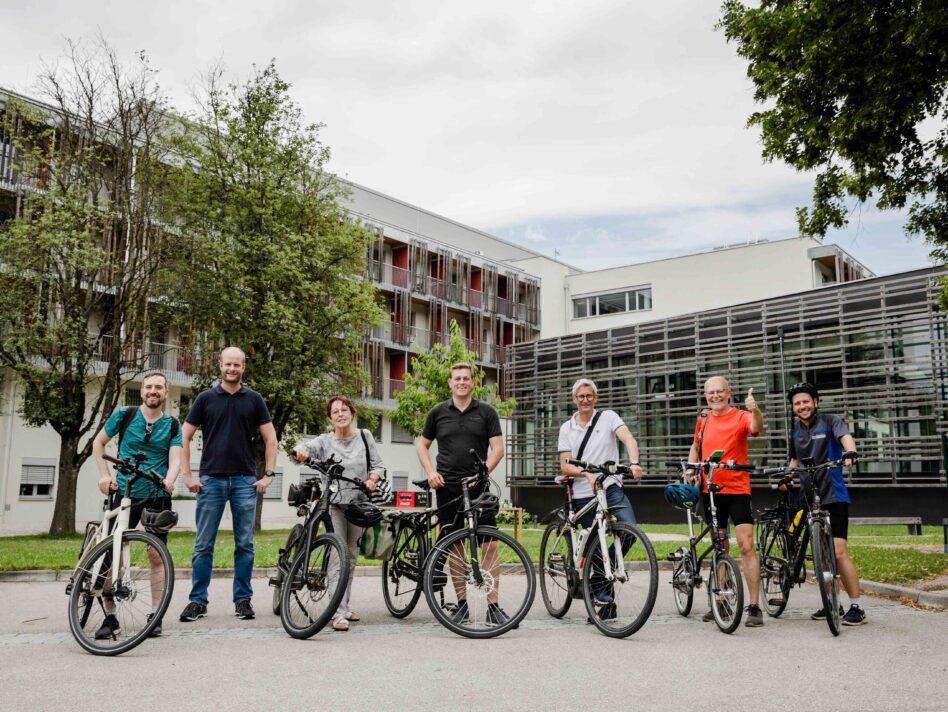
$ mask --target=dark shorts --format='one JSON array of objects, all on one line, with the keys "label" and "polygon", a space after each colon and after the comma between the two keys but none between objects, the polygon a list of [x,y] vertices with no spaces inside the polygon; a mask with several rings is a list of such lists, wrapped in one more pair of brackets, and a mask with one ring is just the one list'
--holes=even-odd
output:
[{"label": "dark shorts", "polygon": [[[728,517],[734,525],[747,524],[753,525],[754,521],[752,512],[751,495],[747,494],[716,494],[714,499],[717,511],[717,519],[719,528],[727,528]],[[710,498],[708,494],[703,494],[704,510],[707,514],[706,520],[710,525]]]},{"label": "dark shorts", "polygon": [[[129,529],[133,529],[137,528],[140,522],[142,514],[146,508],[161,511],[172,511],[172,501],[170,496],[165,497],[143,498],[132,498],[130,511],[129,524]],[[110,497],[110,509],[114,510],[121,504],[121,497],[113,493]],[[163,542],[167,543],[167,532],[153,534]]]},{"label": "dark shorts", "polygon": [[832,534],[834,538],[848,540],[849,503],[835,502],[834,503],[823,505],[823,509],[829,514]]},{"label": "dark shorts", "polygon": [[[441,525],[439,538],[442,538],[451,531],[465,526],[465,520],[461,510],[463,504],[461,498],[462,485],[458,483],[446,483],[443,487],[435,490],[438,519]],[[496,526],[496,513],[486,516],[480,515],[477,524],[487,526]],[[469,490],[471,499],[473,499],[485,491],[487,487],[486,482]]]}]

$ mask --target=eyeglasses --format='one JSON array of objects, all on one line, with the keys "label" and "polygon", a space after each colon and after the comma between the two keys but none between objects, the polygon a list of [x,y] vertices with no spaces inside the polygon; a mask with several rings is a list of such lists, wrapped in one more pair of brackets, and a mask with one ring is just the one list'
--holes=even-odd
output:
[{"label": "eyeglasses", "polygon": [[145,436],[143,442],[146,444],[148,444],[154,428],[155,423],[146,422],[145,427]]},{"label": "eyeglasses", "polygon": [[592,401],[596,399],[596,394],[583,394],[574,396],[576,400],[583,401]]}]

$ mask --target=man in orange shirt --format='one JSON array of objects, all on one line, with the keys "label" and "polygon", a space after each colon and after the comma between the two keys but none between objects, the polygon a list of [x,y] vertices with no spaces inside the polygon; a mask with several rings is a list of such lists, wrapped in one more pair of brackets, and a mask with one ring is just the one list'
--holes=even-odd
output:
[{"label": "man in orange shirt", "polygon": [[[764,429],[763,416],[750,389],[745,400],[746,412],[730,405],[731,391],[727,380],[722,377],[711,377],[704,383],[704,391],[710,412],[698,420],[688,462],[704,461],[714,450],[723,449],[722,462],[733,460],[735,464],[748,464],[748,437],[758,436]],[[722,486],[722,490],[714,496],[719,528],[727,527],[728,516],[735,525],[736,536],[742,559],[742,569],[747,585],[750,603],[747,609],[746,626],[755,627],[764,624],[759,602],[759,566],[753,542],[753,517],[751,505],[750,477],[748,472],[722,468],[715,471],[715,483]],[[693,481],[696,485],[703,478],[691,471]],[[710,611],[702,619],[708,621],[714,619]],[[702,491],[707,494],[707,482],[702,484]],[[707,511],[709,506],[705,493]]]}]

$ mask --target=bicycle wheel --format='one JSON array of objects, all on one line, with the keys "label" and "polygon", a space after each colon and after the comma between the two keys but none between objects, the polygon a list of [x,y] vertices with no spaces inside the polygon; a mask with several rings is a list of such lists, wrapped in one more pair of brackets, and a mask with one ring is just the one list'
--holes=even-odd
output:
[{"label": "bicycle wheel", "polygon": [[122,534],[118,581],[113,581],[113,538],[103,541],[92,550],[78,570],[70,592],[68,617],[71,631],[79,645],[88,652],[98,655],[118,655],[132,649],[145,639],[167,610],[173,592],[174,578],[173,563],[166,547],[158,538],[147,532],[129,530]]},{"label": "bicycle wheel", "polygon": [[475,533],[467,528],[453,532],[438,543],[428,556],[423,579],[425,596],[431,610],[440,623],[453,632],[469,638],[492,638],[518,626],[532,605],[536,583],[533,565],[524,548],[508,535],[493,527],[478,527]]},{"label": "bicycle wheel", "polygon": [[721,631],[728,634],[733,633],[739,625],[743,611],[743,583],[740,571],[735,561],[728,555],[715,555],[712,560],[712,568],[709,575],[709,591],[711,607],[715,621]]},{"label": "bicycle wheel", "polygon": [[325,532],[315,537],[312,541],[308,558],[303,543],[298,543],[298,553],[284,581],[280,612],[281,621],[287,633],[296,639],[305,639],[314,635],[328,623],[338,608],[348,586],[350,561],[349,554],[340,537],[334,533]]},{"label": "bicycle wheel", "polygon": [[563,522],[550,524],[543,533],[539,552],[540,564],[540,587],[544,604],[549,614],[555,618],[562,618],[569,610],[577,576],[574,565],[570,530]]},{"label": "bicycle wheel", "polygon": [[85,553],[93,543],[98,532],[100,524],[95,522],[88,522],[86,526],[83,541],[79,553],[78,559],[80,560]]},{"label": "bicycle wheel", "polygon": [[393,617],[403,618],[409,615],[417,604],[422,592],[422,585],[424,550],[420,532],[412,524],[402,523],[399,528],[390,559],[382,562],[382,579],[383,597],[386,607]]},{"label": "bicycle wheel", "polygon": [[758,556],[760,572],[760,597],[764,610],[772,617],[779,617],[787,606],[790,588],[790,547],[785,531],[777,522],[768,522],[761,529],[758,535]]},{"label": "bicycle wheel", "polygon": [[582,572],[583,592],[588,616],[600,631],[610,637],[626,637],[636,632],[647,620],[654,606],[658,585],[658,565],[651,542],[641,530],[625,522],[606,524],[605,537],[610,567],[607,572],[597,533],[593,531],[586,553]]},{"label": "bicycle wheel", "polygon": [[682,559],[674,563],[671,581],[676,607],[680,615],[687,617],[692,609],[694,592],[693,565],[690,551],[686,551]]},{"label": "bicycle wheel", "polygon": [[[298,523],[291,530],[284,548],[281,553],[278,564],[278,568],[282,562],[286,562],[285,567],[288,569],[296,557],[298,544],[303,535],[304,529],[302,525]],[[272,597],[272,610],[275,615],[279,615],[282,599],[282,583],[286,578],[287,570],[278,569],[276,578],[280,580],[280,584],[270,586],[273,588]]]},{"label": "bicycle wheel", "polygon": [[834,636],[838,636],[840,631],[840,623],[839,604],[837,588],[837,575],[834,544],[830,528],[827,523],[814,519],[811,525],[811,543],[813,562],[814,577],[820,592],[828,626]]}]

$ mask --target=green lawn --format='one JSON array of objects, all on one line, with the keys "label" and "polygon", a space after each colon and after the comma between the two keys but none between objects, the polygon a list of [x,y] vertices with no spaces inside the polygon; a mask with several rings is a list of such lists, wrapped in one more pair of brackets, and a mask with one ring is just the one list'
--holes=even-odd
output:
[{"label": "green lawn", "polygon": [[[941,532],[930,526],[922,537],[907,535],[903,526],[859,526],[850,529],[850,552],[863,578],[888,583],[905,583],[948,573],[948,555],[907,548],[884,548],[893,545],[942,545]],[[45,535],[8,537],[0,539],[0,571],[42,569],[70,569],[75,565],[82,536],[78,534],[67,536],[53,536]],[[257,534],[255,539],[256,567],[273,567],[279,550],[287,538],[288,530],[271,530]],[[173,532],[169,538],[169,548],[177,567],[189,567],[195,534],[189,532]],[[228,568],[233,566],[233,539],[230,532],[221,532],[216,545],[214,567]],[[537,560],[542,530],[529,529],[524,532],[523,543],[533,559]],[[646,533],[687,534],[687,526],[682,525],[644,525]],[[676,541],[655,541],[653,545],[660,560],[668,553],[682,545]],[[376,564],[380,562],[359,558],[359,564]],[[737,547],[732,545],[732,555],[738,556]]]}]

